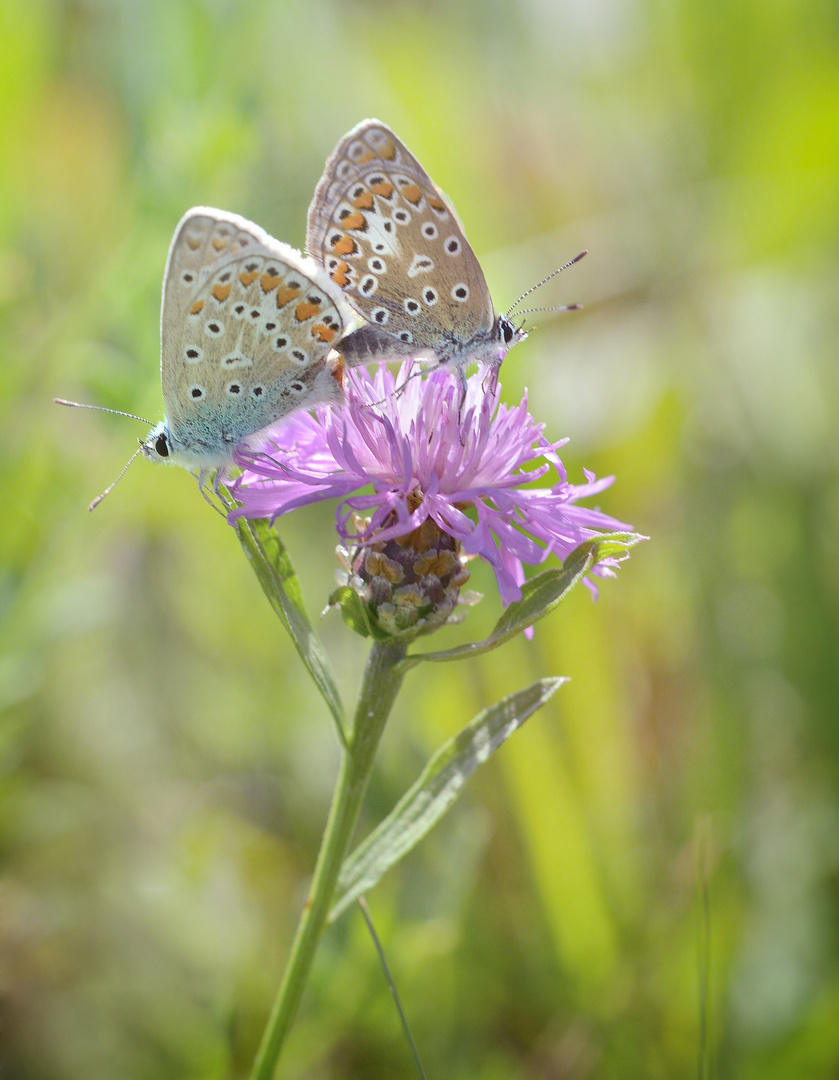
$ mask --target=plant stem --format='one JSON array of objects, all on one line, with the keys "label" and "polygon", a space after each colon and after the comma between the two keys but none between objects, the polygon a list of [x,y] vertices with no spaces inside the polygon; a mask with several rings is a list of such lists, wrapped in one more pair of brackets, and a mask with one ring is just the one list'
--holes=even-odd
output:
[{"label": "plant stem", "polygon": [[339,873],[354,833],[368,781],[385,724],[402,681],[404,670],[399,665],[406,652],[404,645],[388,641],[374,643],[368,657],[348,746],[344,753],[308,897],[297,927],[288,963],[249,1080],[271,1080],[285,1039],[291,1026],[303,993],[332,902]]}]

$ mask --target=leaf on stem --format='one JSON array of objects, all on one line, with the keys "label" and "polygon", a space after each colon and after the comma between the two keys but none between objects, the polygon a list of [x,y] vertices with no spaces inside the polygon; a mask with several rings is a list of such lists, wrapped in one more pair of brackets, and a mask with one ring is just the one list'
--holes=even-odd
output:
[{"label": "leaf on stem", "polygon": [[636,533],[612,533],[586,541],[575,549],[565,560],[561,568],[544,571],[522,584],[522,598],[505,609],[492,632],[486,639],[446,650],[412,654],[402,662],[407,669],[423,661],[446,662],[480,655],[498,647],[549,614],[597,563],[608,557],[619,558],[626,555],[628,549],[647,538]]},{"label": "leaf on stem", "polygon": [[341,743],[346,746],[343,706],[325,649],[308,619],[303,604],[301,590],[288,554],[277,533],[265,520],[239,518],[235,523],[241,545],[272,607],[290,636],[301,658],[332,714]]},{"label": "leaf on stem", "polygon": [[540,680],[525,689],[510,695],[477,715],[466,728],[440,748],[429,761],[419,778],[402,798],[393,810],[344,862],[338,881],[341,894],[330,915],[331,922],[352,902],[375,885],[385,872],[413,848],[431,829],[456,799],[470,775],[515,731],[554,694],[567,679],[556,677]]}]

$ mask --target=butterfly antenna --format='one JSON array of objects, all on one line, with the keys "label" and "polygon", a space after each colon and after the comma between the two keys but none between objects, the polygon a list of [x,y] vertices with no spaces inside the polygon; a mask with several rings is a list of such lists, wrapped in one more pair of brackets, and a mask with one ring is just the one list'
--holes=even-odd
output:
[{"label": "butterfly antenna", "polygon": [[[92,501],[88,508],[92,512],[113,489],[122,478],[130,466],[141,451],[143,444],[141,443],[131,456],[128,461],[114,481],[99,495]],[[105,410],[109,412],[114,410]]]},{"label": "butterfly antenna", "polygon": [[[571,305],[559,306],[542,307],[534,309],[524,309],[515,313],[516,317],[530,313],[543,312],[573,311],[582,309],[583,305],[575,303]],[[530,329],[536,329],[534,327]]]},{"label": "butterfly antenna", "polygon": [[[541,281],[524,292],[511,306],[506,313],[508,318],[523,300],[529,295],[566,269],[575,264],[588,254],[588,250],[584,250],[563,265],[559,267]],[[570,307],[551,308],[541,309],[531,309],[534,310],[577,310],[578,304]]]},{"label": "butterfly antenna", "polygon": [[66,406],[76,407],[98,411],[104,411],[112,414],[124,416],[138,420],[150,426],[153,426],[151,422],[135,414],[97,405],[85,404],[58,398],[53,398],[54,402]]}]

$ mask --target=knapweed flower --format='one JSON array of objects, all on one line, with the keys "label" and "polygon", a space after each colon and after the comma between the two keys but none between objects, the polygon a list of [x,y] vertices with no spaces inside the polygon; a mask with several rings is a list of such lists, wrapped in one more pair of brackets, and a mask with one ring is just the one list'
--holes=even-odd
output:
[{"label": "knapweed flower", "polygon": [[[598,533],[629,528],[599,510],[576,505],[579,500],[601,493],[615,478],[597,479],[586,470],[586,484],[570,484],[557,450],[566,442],[548,443],[541,424],[528,413],[527,395],[516,408],[498,402],[500,387],[476,374],[468,379],[464,397],[457,374],[439,368],[421,379],[408,361],[396,377],[382,365],[372,376],[363,368],[350,370],[346,378],[346,406],[293,415],[259,452],[242,452],[238,459],[245,471],[235,484],[235,496],[243,506],[233,514],[272,519],[304,504],[338,497],[337,530],[349,551],[350,570],[378,618],[389,615],[397,630],[436,614],[445,621],[467,576],[465,558],[479,556],[493,566],[503,604],[520,599],[525,565],[541,564],[553,553],[561,560],[586,539]],[[606,559],[594,568],[593,574],[613,577],[615,561]],[[536,484],[552,471],[556,476],[550,487]]]}]

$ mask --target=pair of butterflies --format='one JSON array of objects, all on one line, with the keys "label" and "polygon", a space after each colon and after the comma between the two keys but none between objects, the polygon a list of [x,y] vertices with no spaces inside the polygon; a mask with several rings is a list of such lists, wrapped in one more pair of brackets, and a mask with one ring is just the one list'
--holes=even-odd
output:
[{"label": "pair of butterflies", "polygon": [[464,365],[477,360],[497,370],[507,351],[527,336],[507,315],[496,315],[483,272],[458,220],[423,167],[384,123],[366,119],[343,137],[327,161],[308,212],[306,257],[239,215],[199,206],[188,211],[177,227],[169,251],[164,278],[161,317],[161,375],[166,419],[152,429],[140,448],[146,457],[197,469],[201,486],[214,470],[218,479],[234,464],[234,448],[264,434],[295,409],[341,400],[343,368],[382,359],[421,357],[458,371],[465,387]]}]

